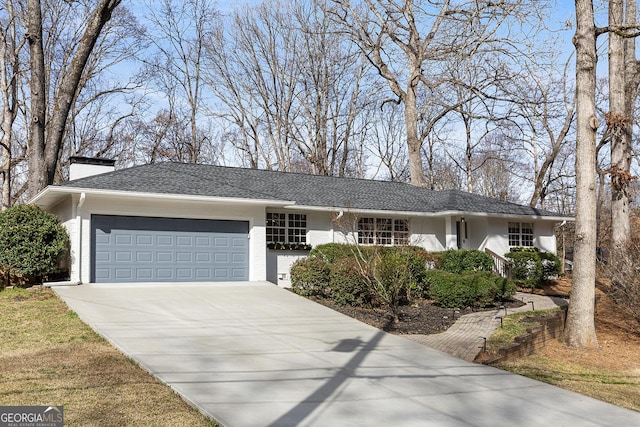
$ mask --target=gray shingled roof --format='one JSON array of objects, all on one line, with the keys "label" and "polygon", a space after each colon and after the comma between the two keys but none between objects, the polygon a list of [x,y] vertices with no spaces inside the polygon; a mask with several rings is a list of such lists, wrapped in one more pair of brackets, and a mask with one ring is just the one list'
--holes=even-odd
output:
[{"label": "gray shingled roof", "polygon": [[458,191],[433,191],[404,183],[312,175],[218,166],[174,163],[160,163],[119,170],[63,183],[59,187],[150,193],[170,194],[249,199],[292,201],[298,205],[318,207],[432,213],[448,211],[481,212],[496,214],[546,216],[560,217],[556,213]]}]

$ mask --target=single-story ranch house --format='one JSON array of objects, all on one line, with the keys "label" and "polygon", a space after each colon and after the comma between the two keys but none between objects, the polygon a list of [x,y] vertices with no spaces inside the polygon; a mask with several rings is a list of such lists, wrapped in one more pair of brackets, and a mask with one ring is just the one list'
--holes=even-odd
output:
[{"label": "single-story ranch house", "polygon": [[47,187],[31,201],[56,214],[68,230],[71,238],[70,280],[75,282],[250,281],[270,281],[282,286],[289,286],[289,268],[295,260],[306,255],[309,247],[331,242],[343,242],[370,245],[417,245],[432,251],[461,248],[487,250],[503,256],[511,247],[530,246],[556,253],[554,225],[569,218],[551,212],[458,191],[434,191],[402,183],[193,164],[161,163],[114,170],[114,161],[73,157],[69,182]]}]

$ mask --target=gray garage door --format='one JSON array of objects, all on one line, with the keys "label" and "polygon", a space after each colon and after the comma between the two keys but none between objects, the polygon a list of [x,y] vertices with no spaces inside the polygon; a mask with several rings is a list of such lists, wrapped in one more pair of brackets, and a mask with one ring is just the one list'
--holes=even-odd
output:
[{"label": "gray garage door", "polygon": [[249,269],[248,222],[242,221],[207,220],[121,216],[92,215],[92,282],[217,281],[239,281],[248,280]]}]

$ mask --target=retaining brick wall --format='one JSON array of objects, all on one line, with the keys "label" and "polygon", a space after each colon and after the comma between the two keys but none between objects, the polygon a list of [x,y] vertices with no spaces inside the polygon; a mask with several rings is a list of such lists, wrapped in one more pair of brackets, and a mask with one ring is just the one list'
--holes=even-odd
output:
[{"label": "retaining brick wall", "polygon": [[[527,333],[519,336],[515,338],[513,343],[509,345],[500,347],[498,351],[498,355],[486,360],[481,361],[484,364],[493,364],[507,361],[533,354],[536,350],[544,347],[548,341],[559,338],[563,332],[566,319],[566,310],[561,310],[552,315],[541,319],[540,325],[527,328]],[[478,358],[480,359],[484,358],[482,354]]]}]

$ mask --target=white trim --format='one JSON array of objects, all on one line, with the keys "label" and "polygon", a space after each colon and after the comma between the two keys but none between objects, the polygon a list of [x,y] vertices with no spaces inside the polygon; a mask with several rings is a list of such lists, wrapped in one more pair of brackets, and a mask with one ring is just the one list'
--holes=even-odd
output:
[{"label": "white trim", "polygon": [[117,197],[158,200],[156,199],[171,200],[194,201],[201,201],[217,203],[228,203],[252,205],[264,205],[284,207],[292,204],[296,202],[290,201],[263,199],[251,199],[213,196],[191,195],[184,195],[172,193],[154,193],[112,190],[103,190],[87,188],[49,186],[29,201],[30,204],[36,204],[59,195],[62,196],[81,193],[85,193],[94,196],[100,196]]},{"label": "white trim", "polygon": [[545,220],[557,222],[566,221],[574,221],[575,217],[559,216],[549,216],[518,214],[508,214],[466,211],[452,211],[430,212],[408,211],[381,210],[367,209],[359,209],[332,207],[324,207],[292,204],[285,206],[285,208],[295,210],[302,210],[328,212],[333,212],[342,215],[346,213],[374,215],[399,216],[428,217],[441,217],[458,216],[479,217],[524,219],[541,220]]},{"label": "white trim", "polygon": [[229,203],[251,205],[266,205],[271,207],[298,210],[343,213],[348,213],[372,215],[385,215],[423,217],[436,217],[459,216],[500,218],[523,219],[539,220],[559,222],[566,221],[574,221],[575,217],[561,216],[552,216],[517,214],[508,214],[452,210],[437,212],[402,211],[372,209],[355,209],[340,207],[331,207],[300,205],[293,201],[262,199],[253,199],[228,197],[193,195],[184,195],[172,193],[154,193],[112,190],[99,190],[88,188],[49,186],[29,201],[29,203],[43,204],[49,206],[53,205],[54,201],[47,203],[47,200],[53,198],[56,202],[59,196],[86,193],[91,195],[132,198],[141,198],[153,200],[159,199],[189,201],[203,201],[215,203]]}]

